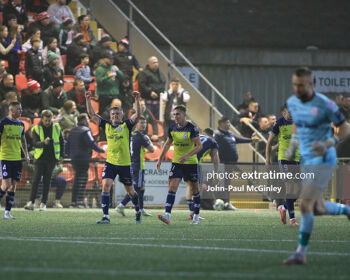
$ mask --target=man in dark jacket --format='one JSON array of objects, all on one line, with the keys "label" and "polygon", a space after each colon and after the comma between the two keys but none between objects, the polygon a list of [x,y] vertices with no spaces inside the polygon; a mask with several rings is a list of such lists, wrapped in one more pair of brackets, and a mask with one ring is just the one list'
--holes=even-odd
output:
[{"label": "man in dark jacket", "polygon": [[2,81],[0,83],[0,101],[4,100],[8,92],[16,92],[17,94],[18,99],[19,101],[18,91],[15,85],[14,84],[14,78],[12,74],[6,73],[8,74],[4,74],[3,77]]},{"label": "man in dark jacket", "polygon": [[37,18],[37,21],[34,22],[29,25],[28,34],[32,34],[31,30],[35,28],[36,28],[40,29],[41,33],[41,38],[43,41],[45,46],[49,38],[52,37],[58,38],[58,31],[54,23],[50,22],[50,18],[47,12],[45,11],[39,14]]},{"label": "man in dark jacket", "polygon": [[160,72],[159,67],[158,60],[155,56],[148,58],[148,63],[146,67],[143,71],[139,73],[138,78],[138,83],[142,98],[145,98],[147,108],[152,112],[156,119],[159,119],[159,105],[160,95],[165,89],[165,76]]},{"label": "man in dark jacket", "polygon": [[42,98],[42,104],[43,108],[52,111],[53,114],[57,116],[59,113],[64,104],[67,100],[67,96],[65,91],[63,88],[64,83],[61,79],[57,79],[52,83],[53,84],[49,87],[41,94]]},{"label": "man in dark jacket", "polygon": [[27,17],[25,5],[22,0],[12,0],[14,1],[10,1],[6,4],[5,5],[3,9],[3,22],[7,22],[8,18],[8,15],[12,15],[11,14],[15,15],[17,19],[17,23],[24,26],[27,26],[28,21],[28,17]]},{"label": "man in dark jacket", "polygon": [[244,137],[251,137],[253,130],[249,127],[249,123],[255,127],[257,129],[259,129],[258,120],[262,115],[259,111],[259,106],[258,102],[254,101],[250,101],[248,106],[248,110],[243,113],[239,114],[235,120],[234,121],[235,126],[239,125],[238,126],[241,133]]},{"label": "man in dark jacket", "polygon": [[87,114],[83,113],[78,116],[78,125],[72,128],[70,132],[67,145],[69,154],[72,161],[72,165],[75,172],[74,182],[72,188],[72,207],[79,207],[79,208],[83,206],[83,196],[85,188],[88,178],[88,172],[90,161],[92,154],[92,149],[100,153],[106,152],[96,144],[92,135],[91,131],[89,127],[89,120]]},{"label": "man in dark jacket", "polygon": [[71,45],[68,47],[67,52],[67,58],[66,71],[65,71],[67,75],[74,75],[74,70],[76,66],[80,64],[81,60],[81,57],[80,59],[82,53],[87,53],[89,52],[89,48],[85,41],[85,36],[81,33],[77,33],[79,34],[76,34]]},{"label": "man in dark jacket", "polygon": [[103,57],[106,53],[109,54],[115,61],[115,55],[116,55],[114,51],[111,47],[112,40],[110,36],[106,34],[105,35],[104,34],[99,42],[98,40],[98,42],[94,48],[92,54],[92,64],[95,65],[101,59],[105,57]]},{"label": "man in dark jacket", "polygon": [[32,119],[40,116],[40,113],[42,109],[42,103],[41,98],[42,90],[40,85],[37,81],[30,79],[29,80],[27,84],[28,86],[27,88],[22,90],[21,93],[21,100],[23,108],[22,115],[22,116],[31,118]]},{"label": "man in dark jacket", "polygon": [[40,45],[41,43],[39,39],[35,38],[31,40],[32,48],[27,51],[25,57],[25,70],[27,79],[32,79],[37,81],[42,85],[45,83],[44,78],[43,59],[41,53],[42,52],[39,52]]}]

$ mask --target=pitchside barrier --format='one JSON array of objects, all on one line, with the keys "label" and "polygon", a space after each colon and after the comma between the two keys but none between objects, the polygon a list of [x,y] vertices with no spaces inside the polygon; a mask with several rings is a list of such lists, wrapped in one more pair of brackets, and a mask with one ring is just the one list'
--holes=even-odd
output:
[{"label": "pitchside barrier", "polygon": [[[284,198],[288,195],[297,198],[300,193],[301,180],[294,177],[302,171],[297,167],[289,167],[290,178],[278,178],[281,173],[281,167],[277,165],[266,166],[262,164],[250,163],[238,163],[234,165],[226,165],[220,164],[216,171],[211,163],[202,163],[201,168],[201,196],[204,208],[210,209],[216,199],[230,200],[233,205],[239,208],[269,208],[274,200]],[[157,170],[155,161],[145,161],[145,182],[146,188],[144,202],[146,207],[158,207],[164,205],[168,189],[168,179],[172,162],[162,162],[161,169]],[[350,205],[350,158],[341,158],[324,190],[325,198],[335,201],[341,201]],[[78,201],[89,207],[99,207],[102,181],[102,173],[105,160],[92,160],[89,166],[87,183],[78,192]],[[54,171],[47,207],[52,207],[56,199],[56,192],[59,192],[57,183],[54,179],[61,175],[68,182],[63,195],[60,199],[63,206],[68,208],[71,204],[72,194],[72,187],[75,177],[75,173],[69,160],[65,160],[59,169]],[[34,165],[24,162],[21,180],[17,185],[15,207],[22,207],[29,200],[34,172]],[[117,205],[124,197],[126,193],[117,176],[112,192],[113,206]],[[311,172],[318,181],[325,179],[332,168],[321,166],[312,167]],[[186,206],[186,184],[181,181],[176,197],[175,205]],[[42,186],[39,188],[38,201],[40,201]],[[293,183],[291,188],[289,182]]]}]

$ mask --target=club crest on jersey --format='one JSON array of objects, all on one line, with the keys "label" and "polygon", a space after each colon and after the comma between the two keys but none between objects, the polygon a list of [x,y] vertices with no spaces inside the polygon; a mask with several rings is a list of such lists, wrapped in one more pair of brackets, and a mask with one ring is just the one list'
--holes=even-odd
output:
[{"label": "club crest on jersey", "polygon": [[189,138],[188,137],[187,134],[184,134],[183,137],[185,139]]},{"label": "club crest on jersey", "polygon": [[122,131],[122,127],[119,126],[117,129],[118,132],[121,132]]},{"label": "club crest on jersey", "polygon": [[23,129],[24,128],[20,127],[20,133],[22,134]]},{"label": "club crest on jersey", "polygon": [[311,115],[316,116],[318,113],[318,108],[316,107],[312,107],[310,111]]}]

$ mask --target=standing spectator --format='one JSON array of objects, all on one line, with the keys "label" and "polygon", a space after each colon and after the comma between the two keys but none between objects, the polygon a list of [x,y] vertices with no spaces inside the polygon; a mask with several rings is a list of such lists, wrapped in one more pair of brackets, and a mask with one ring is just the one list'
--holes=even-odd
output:
[{"label": "standing spectator", "polygon": [[16,39],[16,41],[14,47],[10,50],[9,57],[9,73],[13,74],[14,76],[18,74],[19,73],[19,69],[20,55],[22,51],[21,44],[22,46],[22,38],[19,30],[20,26],[16,24],[10,28],[10,33],[8,39],[8,45],[11,44],[12,40]]},{"label": "standing spectator", "polygon": [[8,116],[9,112],[9,105],[13,102],[18,102],[17,93],[15,92],[7,92],[5,98],[0,104],[0,120]]},{"label": "standing spectator", "polygon": [[171,125],[175,123],[174,117],[172,113],[174,108],[179,105],[184,105],[184,107],[189,100],[190,100],[190,96],[188,92],[184,89],[181,86],[178,79],[174,77],[171,81],[169,90],[161,95],[163,102],[166,102],[164,116],[164,131],[168,131],[168,129]]},{"label": "standing spectator", "polygon": [[127,37],[125,37],[119,42],[118,43],[118,51],[115,56],[114,64],[126,75],[129,77],[129,81],[132,86],[133,68],[134,66],[138,71],[142,71],[143,69],[140,65],[135,55],[132,54],[129,49],[129,41]]},{"label": "standing spectator", "polygon": [[83,81],[79,79],[77,79],[74,81],[73,88],[67,92],[67,96],[68,100],[71,100],[75,102],[78,110],[81,113],[85,113],[86,111],[85,89],[85,86]]},{"label": "standing spectator", "polygon": [[[267,117],[260,117],[258,121],[259,129],[258,129],[262,136],[264,136],[265,139],[268,139],[272,128],[270,123]],[[266,147],[266,143],[263,141],[259,141],[261,142],[257,143],[257,150],[261,155],[265,155]],[[272,160],[275,164],[277,161],[277,150],[274,150],[273,154],[270,156],[272,156]],[[273,145],[277,145],[277,141],[274,141]],[[257,136],[255,132],[251,135]]]},{"label": "standing spectator", "polygon": [[68,48],[67,51],[67,58],[66,71],[65,71],[67,75],[73,75],[75,67],[80,64],[80,57],[82,53],[88,53],[89,50],[87,44],[86,44],[84,35],[80,33],[76,34],[72,43]]},{"label": "standing spectator", "polygon": [[145,99],[147,108],[152,112],[156,119],[159,119],[159,105],[160,95],[165,89],[165,76],[160,72],[159,67],[158,59],[153,56],[148,59],[148,63],[144,70],[138,74],[138,81],[139,87],[141,94],[141,96]]},{"label": "standing spectator", "polygon": [[15,46],[16,42],[16,38],[13,38],[10,43],[9,45],[8,40],[8,28],[5,26],[0,26],[0,58],[8,61],[9,59],[8,55],[12,48]]},{"label": "standing spectator", "polygon": [[78,17],[78,22],[74,25],[74,29],[73,27],[75,33],[81,33],[84,35],[86,43],[88,44],[92,47],[96,46],[96,38],[94,32],[90,26],[90,19],[88,15],[82,15]]},{"label": "standing spectator", "polygon": [[251,137],[253,130],[249,127],[249,123],[255,127],[257,130],[258,128],[258,119],[259,119],[261,115],[258,111],[259,111],[259,106],[258,102],[254,101],[250,101],[249,105],[248,106],[248,110],[238,116],[239,122],[241,124],[240,131],[244,137]]},{"label": "standing spectator", "polygon": [[64,155],[64,144],[60,126],[52,123],[53,113],[49,110],[44,110],[41,115],[42,119],[38,125],[34,126],[32,133],[33,140],[33,144],[35,148],[35,152],[34,156],[35,162],[34,174],[30,199],[24,207],[27,210],[34,210],[34,203],[37,193],[39,184],[42,178],[43,184],[43,191],[42,198],[39,210],[42,211],[46,211],[46,207],[51,181],[52,173],[56,164]]},{"label": "standing spectator", "polygon": [[44,86],[45,90],[48,86],[50,86],[54,79],[63,79],[63,72],[58,65],[59,63],[59,56],[55,53],[51,51],[49,51],[47,56],[48,62],[44,67],[44,82],[45,80]]},{"label": "standing spectator", "polygon": [[15,92],[17,95],[18,100],[19,98],[18,91],[14,83],[14,78],[12,74],[9,73],[2,76],[4,77],[0,83],[0,100],[3,100],[8,92]]},{"label": "standing spectator", "polygon": [[119,93],[119,88],[124,79],[124,75],[117,67],[113,65],[113,58],[110,54],[105,52],[102,56],[104,61],[97,67],[96,71],[97,93],[99,97],[100,108],[100,112],[104,111],[114,98],[118,97]]},{"label": "standing spectator", "polygon": [[34,39],[31,39],[32,48],[26,52],[25,59],[25,70],[27,79],[32,79],[38,81],[42,86],[44,83],[44,76],[43,61],[41,53],[39,50],[41,41],[36,38],[32,38]]},{"label": "standing spectator", "polygon": [[66,54],[68,46],[72,43],[74,34],[73,26],[73,22],[72,19],[68,18],[66,18],[61,25],[58,32],[59,45],[60,51],[61,49],[62,54]]},{"label": "standing spectator", "polygon": [[50,17],[52,22],[59,26],[61,25],[64,19],[69,18],[73,20],[73,23],[75,23],[74,16],[70,8],[66,4],[66,0],[56,0],[56,3],[50,5],[47,11]]},{"label": "standing spectator", "polygon": [[111,37],[107,34],[104,34],[101,39],[96,45],[93,50],[92,61],[93,59],[93,65],[94,65],[99,62],[100,59],[104,58],[103,55],[107,53],[111,56],[112,56],[113,61],[111,62],[114,63],[115,56],[115,52],[114,51],[111,47],[112,41]]},{"label": "standing spectator", "polygon": [[343,114],[346,120],[349,121],[350,119],[350,97],[346,97],[348,96],[344,97],[343,97],[341,106],[339,111]]},{"label": "standing spectator", "polygon": [[3,21],[4,23],[8,28],[10,30],[11,27],[18,24],[16,15],[12,14],[8,14],[7,17],[6,22],[5,20]]},{"label": "standing spectator", "polygon": [[41,38],[44,42],[45,45],[49,37],[56,37],[57,39],[57,29],[54,23],[50,22],[50,18],[47,12],[41,12],[38,16],[36,21],[30,24],[28,32],[30,33],[32,32],[31,30],[35,28],[39,28],[41,32]]},{"label": "standing spectator", "polygon": [[248,91],[243,93],[243,102],[241,104],[237,106],[237,110],[241,111],[240,112],[240,113],[244,113],[248,108],[250,102],[255,100],[254,99],[252,96],[250,91]]},{"label": "standing spectator", "polygon": [[60,110],[63,106],[67,99],[66,93],[63,88],[64,83],[63,81],[59,79],[55,79],[50,87],[49,87],[43,92],[42,97],[42,103],[43,109],[45,109],[49,110],[56,116],[59,114]]},{"label": "standing spectator", "polygon": [[71,100],[67,100],[64,104],[60,112],[60,113],[54,121],[59,123],[62,130],[63,131],[68,130],[70,131],[76,124],[77,126],[77,118],[79,114],[75,102]]},{"label": "standing spectator", "polygon": [[87,114],[83,113],[78,116],[78,125],[72,128],[69,135],[68,142],[67,146],[69,151],[69,155],[72,160],[72,164],[75,174],[72,190],[72,207],[82,207],[83,203],[83,196],[85,188],[88,178],[88,173],[89,165],[92,154],[92,149],[100,153],[104,153],[105,151],[99,147],[94,140],[91,131],[89,127],[89,119]]},{"label": "standing spectator", "polygon": [[74,71],[75,75],[75,78],[83,81],[85,86],[86,90],[88,90],[90,86],[90,84],[93,80],[91,76],[91,71],[89,65],[89,55],[85,53],[84,53],[80,56],[81,58],[81,64],[80,64],[76,67]]},{"label": "standing spectator", "polygon": [[42,110],[42,105],[41,98],[42,90],[39,83],[35,80],[29,79],[27,84],[27,88],[22,90],[21,93],[21,99],[23,107],[23,111],[22,114],[24,117],[28,117],[32,119],[40,116],[41,108]]},{"label": "standing spectator", "polygon": [[43,55],[43,62],[45,66],[49,61],[48,60],[48,55],[50,51],[54,53],[58,56],[58,66],[62,71],[63,74],[64,72],[64,68],[60,50],[57,46],[57,39],[54,37],[50,37],[47,42],[47,44],[43,50],[42,57]]},{"label": "standing spectator", "polygon": [[22,50],[25,52],[32,48],[32,39],[38,39],[40,40],[40,44],[39,51],[42,51],[43,49],[43,41],[41,39],[41,32],[39,28],[33,28],[30,32],[28,40],[22,45]]},{"label": "standing spectator", "polygon": [[27,26],[28,20],[28,18],[26,12],[26,8],[22,0],[11,0],[4,6],[3,11],[3,21],[6,22],[8,21],[8,15],[11,14],[15,15],[17,19],[17,23],[24,26]]},{"label": "standing spectator", "polygon": [[26,6],[28,10],[29,11],[34,13],[39,14],[47,10],[50,4],[49,4],[47,0],[26,0]]},{"label": "standing spectator", "polygon": [[122,108],[124,113],[127,114],[133,107],[133,98],[132,94],[133,90],[131,83],[130,85],[130,80],[129,76],[125,75],[124,76],[124,80],[120,86],[119,93],[119,97],[122,103]]}]

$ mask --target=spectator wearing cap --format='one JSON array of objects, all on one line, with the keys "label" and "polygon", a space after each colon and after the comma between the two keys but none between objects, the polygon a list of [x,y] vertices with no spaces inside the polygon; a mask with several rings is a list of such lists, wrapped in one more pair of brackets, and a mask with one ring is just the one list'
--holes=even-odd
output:
[{"label": "spectator wearing cap", "polygon": [[89,65],[89,55],[84,53],[80,56],[81,58],[81,62],[74,70],[75,75],[76,79],[78,79],[83,81],[86,89],[87,91],[89,88],[90,84],[93,80],[91,76],[91,71]]},{"label": "spectator wearing cap", "polygon": [[72,19],[74,24],[75,24],[74,16],[70,8],[66,4],[66,0],[56,0],[56,3],[50,5],[47,11],[50,17],[52,22],[59,26],[61,25],[64,19],[68,18]]},{"label": "spectator wearing cap", "polygon": [[68,48],[67,51],[67,55],[66,74],[71,75],[73,75],[75,67],[80,64],[80,55],[83,53],[88,53],[89,49],[87,44],[86,44],[84,35],[81,33],[77,33],[79,34],[76,34],[72,43]]},{"label": "spectator wearing cap", "polygon": [[48,63],[48,54],[50,51],[54,53],[58,56],[58,66],[62,71],[64,74],[64,68],[60,50],[57,46],[58,44],[57,38],[53,37],[50,37],[47,42],[47,44],[44,48],[42,53],[44,66],[45,65]]},{"label": "spectator wearing cap", "polygon": [[119,88],[124,79],[124,74],[117,67],[113,65],[113,58],[110,54],[105,52],[102,57],[102,60],[96,70],[97,93],[99,97],[100,108],[100,112],[103,112],[114,98],[118,97],[119,93]]},{"label": "spectator wearing cap", "polygon": [[61,25],[58,32],[59,45],[60,51],[61,49],[62,54],[66,54],[68,46],[72,43],[74,34],[73,25],[73,20],[69,18],[66,18]]},{"label": "spectator wearing cap", "polygon": [[62,69],[60,69],[58,65],[59,61],[59,56],[55,53],[51,51],[49,51],[47,56],[48,62],[44,67],[44,77],[45,83],[43,87],[45,89],[50,86],[54,79],[63,79],[63,73]]},{"label": "spectator wearing cap", "polygon": [[81,113],[85,113],[86,111],[85,86],[84,81],[79,79],[77,79],[74,81],[73,88],[67,92],[67,98],[75,102],[78,110]]},{"label": "spectator wearing cap", "polygon": [[113,57],[113,62],[111,63],[114,63],[115,53],[113,49],[111,47],[112,40],[110,36],[108,34],[104,34],[101,39],[96,45],[93,50],[92,58],[93,62],[93,66],[94,65],[99,62],[99,60],[103,58],[102,56],[107,53]]},{"label": "spectator wearing cap", "polygon": [[93,47],[96,46],[97,40],[96,42],[96,38],[94,32],[90,26],[90,19],[88,15],[82,15],[78,17],[78,22],[74,25],[74,29],[73,27],[75,33],[82,33],[84,36],[86,41],[89,45]]},{"label": "spectator wearing cap", "polygon": [[4,5],[3,10],[3,21],[6,22],[8,21],[8,15],[13,14],[15,17],[16,15],[17,23],[21,25],[26,26],[28,22],[28,18],[26,12],[26,7],[22,0],[11,0],[13,1],[8,1],[7,4]]},{"label": "spectator wearing cap", "polygon": [[42,102],[41,98],[42,90],[40,84],[35,80],[29,79],[27,83],[27,88],[23,89],[21,92],[21,101],[23,108],[22,116],[31,118],[32,119],[40,116],[40,114],[42,107]]},{"label": "spectator wearing cap", "polygon": [[53,112],[53,114],[57,116],[59,113],[64,104],[67,100],[67,96],[65,91],[63,88],[64,83],[63,81],[59,79],[55,79],[52,84],[52,85],[47,88],[42,94],[42,103],[43,109],[47,109]]},{"label": "spectator wearing cap", "polygon": [[25,53],[26,52],[33,47],[31,43],[32,39],[39,39],[41,43],[40,44],[39,51],[42,51],[43,49],[43,41],[41,39],[41,32],[39,28],[34,28],[29,31],[33,33],[28,34],[29,38],[27,40],[23,45],[22,43],[22,49]]},{"label": "spectator wearing cap", "polygon": [[41,33],[41,38],[44,42],[45,45],[49,37],[56,37],[57,39],[57,29],[54,23],[50,21],[50,17],[48,13],[46,12],[41,12],[38,16],[36,21],[30,24],[28,31],[30,33],[33,28],[37,28],[40,29]]},{"label": "spectator wearing cap", "polygon": [[77,118],[79,114],[78,109],[77,111],[76,103],[72,100],[67,100],[64,104],[60,111],[59,115],[56,117],[55,122],[59,123],[62,130],[62,131],[66,130],[70,131],[73,127],[77,125]]},{"label": "spectator wearing cap", "polygon": [[16,92],[18,98],[19,100],[18,91],[14,83],[14,77],[12,74],[8,73],[2,76],[4,77],[0,83],[0,101],[3,100],[8,92]]},{"label": "spectator wearing cap", "polygon": [[130,78],[130,83],[132,86],[133,68],[134,66],[138,71],[142,71],[143,70],[138,61],[135,55],[132,54],[129,49],[129,41],[127,37],[125,37],[119,42],[118,43],[118,51],[115,56],[114,64],[126,75]]},{"label": "spectator wearing cap", "polygon": [[39,50],[41,42],[38,38],[34,38],[32,39],[31,40],[32,48],[26,52],[25,59],[25,71],[27,79],[32,79],[37,81],[41,84],[44,84],[44,77],[43,60],[41,52]]},{"label": "spectator wearing cap", "polygon": [[155,117],[157,119],[159,119],[159,107],[160,95],[165,89],[165,78],[164,74],[160,71],[157,57],[153,56],[148,59],[148,63],[143,71],[140,72],[137,77],[138,81],[139,89],[141,93],[142,98],[144,98],[146,103],[147,107]]}]

